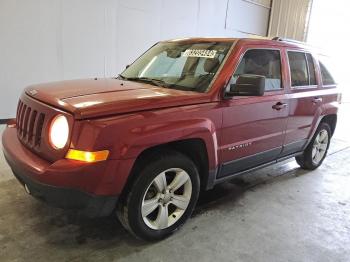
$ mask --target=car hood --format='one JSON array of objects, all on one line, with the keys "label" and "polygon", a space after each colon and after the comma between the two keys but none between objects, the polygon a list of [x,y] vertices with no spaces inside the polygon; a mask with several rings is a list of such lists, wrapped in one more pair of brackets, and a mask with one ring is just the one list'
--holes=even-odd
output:
[{"label": "car hood", "polygon": [[208,96],[201,93],[177,90],[164,88],[142,83],[115,79],[88,79],[84,80],[75,80],[55,82],[43,84],[33,85],[25,89],[25,93],[35,99],[63,110],[73,114],[76,119],[82,119],[135,112],[140,111],[202,103],[209,102]]}]

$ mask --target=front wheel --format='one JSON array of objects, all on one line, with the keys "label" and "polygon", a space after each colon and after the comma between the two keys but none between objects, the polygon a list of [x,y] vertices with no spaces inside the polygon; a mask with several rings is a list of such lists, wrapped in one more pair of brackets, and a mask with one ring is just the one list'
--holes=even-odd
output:
[{"label": "front wheel", "polygon": [[118,212],[118,216],[125,228],[137,237],[146,240],[159,240],[166,237],[183,225],[190,216],[198,199],[200,184],[197,168],[191,160],[185,156],[177,152],[166,152],[155,155],[144,168],[142,168],[125,199],[125,201],[119,204]]},{"label": "front wheel", "polygon": [[302,155],[296,157],[297,163],[304,169],[313,170],[320,166],[325,158],[327,154],[330,143],[331,135],[331,129],[327,123],[321,123],[316,131],[314,136],[305,150]]}]

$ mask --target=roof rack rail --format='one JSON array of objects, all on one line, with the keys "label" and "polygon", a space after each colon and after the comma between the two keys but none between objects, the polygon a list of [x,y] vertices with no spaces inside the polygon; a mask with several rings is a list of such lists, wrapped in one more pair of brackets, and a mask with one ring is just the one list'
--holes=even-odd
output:
[{"label": "roof rack rail", "polygon": [[305,45],[306,43],[301,41],[285,38],[279,37],[277,36],[275,37],[273,37],[272,40],[277,41],[283,42],[287,42],[301,44]]}]

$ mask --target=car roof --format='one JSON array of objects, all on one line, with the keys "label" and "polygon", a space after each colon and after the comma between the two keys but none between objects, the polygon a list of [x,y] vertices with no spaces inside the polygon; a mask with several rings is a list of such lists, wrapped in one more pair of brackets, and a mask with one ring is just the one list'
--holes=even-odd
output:
[{"label": "car roof", "polygon": [[308,45],[304,42],[300,42],[295,40],[285,39],[277,37],[271,38],[264,37],[248,38],[234,38],[214,37],[198,37],[194,38],[186,38],[172,39],[163,42],[181,42],[185,43],[216,42],[235,42],[243,44],[252,44],[257,45],[268,46],[285,47],[293,49],[298,49],[311,51],[315,49]]}]

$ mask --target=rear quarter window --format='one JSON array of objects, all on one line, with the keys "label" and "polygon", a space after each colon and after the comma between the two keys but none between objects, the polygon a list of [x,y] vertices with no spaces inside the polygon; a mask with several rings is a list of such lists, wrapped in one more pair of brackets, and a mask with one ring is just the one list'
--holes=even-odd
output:
[{"label": "rear quarter window", "polygon": [[334,85],[336,84],[335,81],[330,72],[327,68],[323,62],[319,61],[320,68],[322,80],[323,85]]}]

